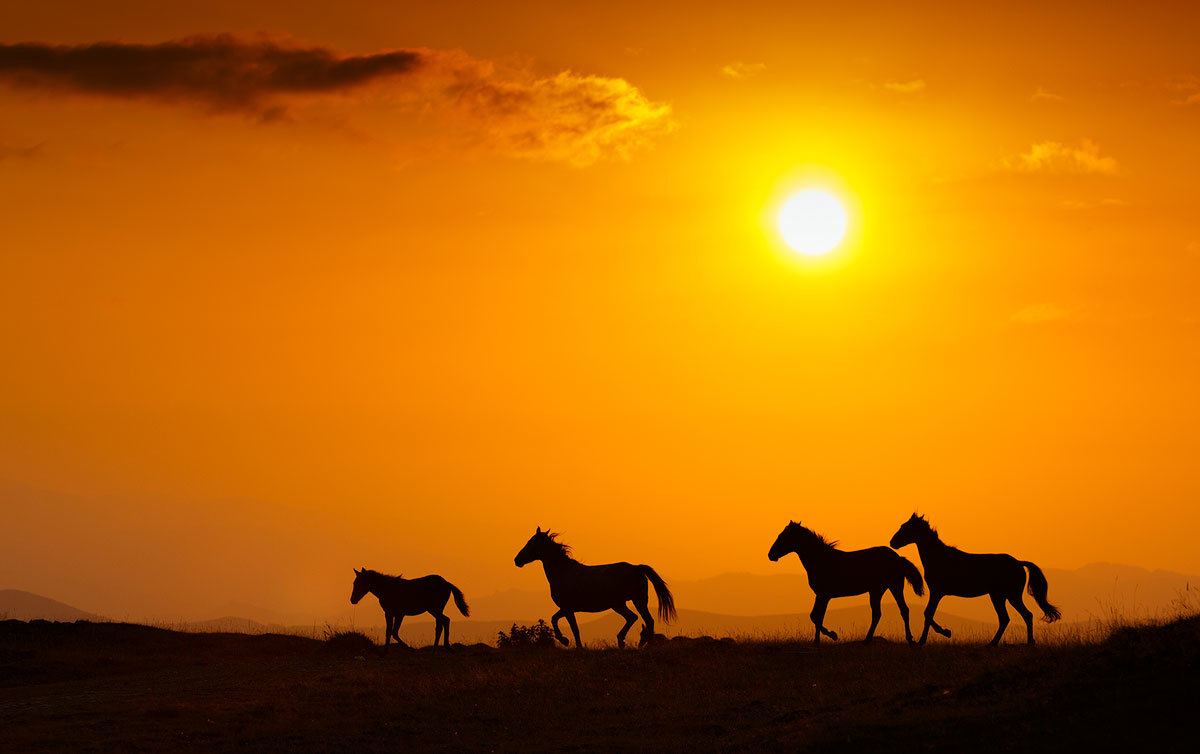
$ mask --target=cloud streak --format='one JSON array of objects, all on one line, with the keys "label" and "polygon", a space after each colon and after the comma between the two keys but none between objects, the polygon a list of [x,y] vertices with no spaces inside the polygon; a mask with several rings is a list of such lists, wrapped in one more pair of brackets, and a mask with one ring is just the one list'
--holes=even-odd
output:
[{"label": "cloud streak", "polygon": [[342,92],[390,76],[412,73],[425,64],[419,51],[401,50],[361,56],[344,56],[326,48],[291,46],[269,39],[243,40],[228,34],[152,44],[129,44],[110,42],[71,46],[34,43],[0,45],[0,77],[14,86],[124,98],[149,98],[169,101],[192,100],[223,110],[261,111],[265,102],[280,96]]},{"label": "cloud streak", "polygon": [[1118,163],[1114,158],[1101,155],[1098,144],[1084,138],[1077,146],[1050,141],[1033,144],[1028,152],[1022,154],[1015,160],[1007,161],[1007,168],[1020,172],[1034,172],[1058,174],[1084,174],[1115,175],[1119,169]]},{"label": "cloud streak", "polygon": [[326,47],[299,45],[288,40],[217,35],[152,44],[109,42],[82,45],[0,44],[0,83],[27,90],[198,105],[210,111],[241,113],[263,121],[287,116],[291,104],[365,91],[411,103],[470,131],[486,147],[516,156],[586,165],[607,156],[623,157],[672,127],[669,105],[652,102],[625,79],[583,75],[568,71],[540,77],[524,69],[505,69],[455,50],[401,49],[351,56]]},{"label": "cloud streak", "polygon": [[746,79],[757,75],[761,73],[766,69],[766,64],[759,62],[753,62],[735,61],[726,65],[721,68],[721,74],[727,78],[736,79]]},{"label": "cloud streak", "polygon": [[884,84],[884,88],[895,93],[902,94],[916,94],[925,90],[927,86],[923,79],[916,79],[904,82],[898,81],[889,81]]}]

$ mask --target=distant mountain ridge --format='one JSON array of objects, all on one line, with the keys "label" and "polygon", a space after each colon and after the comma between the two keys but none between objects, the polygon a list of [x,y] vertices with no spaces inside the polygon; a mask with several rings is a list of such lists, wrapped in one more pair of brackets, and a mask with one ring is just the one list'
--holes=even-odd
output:
[{"label": "distant mountain ridge", "polygon": [[0,591],[0,616],[8,619],[25,620],[43,619],[54,621],[70,621],[81,620],[102,621],[107,619],[102,616],[84,611],[53,599],[22,590],[6,589]]}]

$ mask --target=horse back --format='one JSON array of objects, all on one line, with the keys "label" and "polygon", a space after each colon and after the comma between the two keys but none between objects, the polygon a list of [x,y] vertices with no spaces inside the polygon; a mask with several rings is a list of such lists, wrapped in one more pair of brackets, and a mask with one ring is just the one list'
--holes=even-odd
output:
[{"label": "horse back", "polygon": [[625,562],[618,562],[609,564],[589,565],[576,563],[555,573],[551,583],[551,596],[556,605],[565,610],[585,612],[598,612],[610,609],[614,606],[647,594],[647,579],[638,566]]},{"label": "horse back", "polygon": [[450,585],[445,579],[437,575],[428,575],[413,579],[399,579],[380,601],[385,610],[408,615],[416,615],[433,610],[443,609],[450,597]]},{"label": "horse back", "polygon": [[885,589],[904,579],[901,565],[902,557],[889,547],[873,547],[852,551],[829,550],[820,557],[804,562],[810,586],[818,594],[829,596],[850,596]]},{"label": "horse back", "polygon": [[945,555],[924,564],[926,580],[930,587],[944,594],[955,596],[974,597],[986,594],[1018,592],[1025,587],[1026,573],[1023,564],[1012,556],[1002,553],[968,553],[949,547]]}]

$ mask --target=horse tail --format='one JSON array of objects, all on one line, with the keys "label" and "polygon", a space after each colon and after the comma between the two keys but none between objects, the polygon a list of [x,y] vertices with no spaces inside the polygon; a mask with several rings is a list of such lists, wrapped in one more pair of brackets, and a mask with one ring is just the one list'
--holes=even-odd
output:
[{"label": "horse tail", "polygon": [[918,568],[908,559],[901,556],[900,559],[904,577],[911,585],[916,596],[924,596],[924,580]]},{"label": "horse tail", "polygon": [[447,581],[446,583],[450,590],[457,608],[464,617],[470,617],[469,609],[462,591],[454,585]]},{"label": "horse tail", "polygon": [[658,602],[658,610],[659,618],[668,623],[676,619],[677,613],[672,595],[663,579],[649,566],[640,564],[639,569],[646,577],[653,586]]},{"label": "horse tail", "polygon": [[1061,610],[1047,601],[1048,583],[1041,569],[1033,563],[1028,561],[1021,561],[1021,565],[1029,570],[1028,592],[1034,599],[1044,614],[1042,619],[1047,622],[1053,622],[1061,618]]}]

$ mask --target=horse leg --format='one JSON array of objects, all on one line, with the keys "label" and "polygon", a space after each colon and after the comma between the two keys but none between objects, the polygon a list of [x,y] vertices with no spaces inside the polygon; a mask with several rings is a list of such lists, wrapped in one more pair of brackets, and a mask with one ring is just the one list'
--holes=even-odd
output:
[{"label": "horse leg", "polygon": [[444,646],[449,647],[450,645],[450,620],[448,616],[443,615],[443,622],[444,626],[443,631],[443,636]]},{"label": "horse leg", "polygon": [[934,614],[943,595],[931,591],[928,603],[924,612],[924,624],[921,636],[916,643],[921,646],[926,642],[929,631],[931,627],[936,625],[933,620]]},{"label": "horse leg", "polygon": [[393,620],[393,615],[385,612],[385,645],[384,649],[386,654],[391,639]]},{"label": "horse leg", "polygon": [[837,642],[837,635],[835,632],[825,629],[823,625],[823,620],[828,604],[830,598],[818,595],[812,611],[810,617],[815,627],[815,632],[814,643],[819,643],[821,634],[824,634],[833,640]]},{"label": "horse leg", "polygon": [[[442,637],[443,629],[443,624],[446,618],[443,612],[436,612],[432,611],[429,611],[435,622],[435,635],[434,648],[438,647]],[[448,625],[446,628],[446,632],[448,635]]]},{"label": "horse leg", "polygon": [[583,647],[576,619],[574,612],[566,612],[565,617],[572,631],[575,641],[577,649],[582,649]]},{"label": "horse leg", "polygon": [[1024,620],[1027,628],[1027,644],[1031,645],[1035,644],[1033,633],[1033,613],[1024,604],[1022,595],[1019,590],[1014,597],[1009,597],[1009,601]]},{"label": "horse leg", "polygon": [[551,621],[553,631],[557,640],[564,646],[568,646],[569,642],[562,633],[559,627],[559,620],[567,614],[561,609],[552,616]]},{"label": "horse leg", "polygon": [[910,613],[903,594],[904,583],[902,580],[898,586],[894,586],[890,589],[895,599],[904,623],[906,640],[909,644],[913,644],[914,640],[910,629],[909,620]]},{"label": "horse leg", "polygon": [[1004,596],[999,594],[991,594],[990,597],[998,618],[999,624],[998,629],[992,640],[989,642],[989,646],[994,646],[999,643],[1010,621],[1007,609],[1005,604],[1006,600]]},{"label": "horse leg", "polygon": [[631,627],[637,621],[637,615],[624,603],[620,603],[612,608],[626,620],[625,624],[618,632],[617,636],[618,648],[625,648],[625,638]]},{"label": "horse leg", "polygon": [[881,602],[883,591],[870,592],[869,598],[872,615],[871,624],[864,641],[866,643],[871,642],[874,636],[879,621],[881,617]]},{"label": "horse leg", "polygon": [[643,626],[639,642],[639,647],[646,645],[653,639],[655,622],[653,616],[648,607],[648,597],[645,595],[640,595],[633,599],[634,606],[642,618]]},{"label": "horse leg", "polygon": [[408,645],[399,637],[399,632],[404,615],[402,614],[396,614],[394,618],[392,633],[393,638],[398,645],[408,648]]}]

